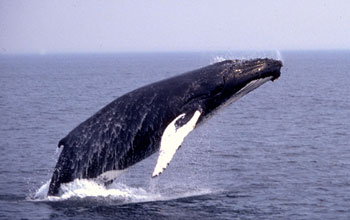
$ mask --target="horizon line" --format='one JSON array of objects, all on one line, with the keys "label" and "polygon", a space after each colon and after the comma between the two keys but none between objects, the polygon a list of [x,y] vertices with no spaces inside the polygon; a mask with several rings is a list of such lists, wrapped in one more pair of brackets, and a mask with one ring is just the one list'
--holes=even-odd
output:
[{"label": "horizon line", "polygon": [[277,51],[282,52],[343,52],[350,51],[350,48],[334,48],[326,49],[319,49],[260,49],[256,50],[250,49],[242,50],[244,49],[230,50],[140,50],[108,51],[66,51],[44,52],[0,52],[0,56],[5,56],[28,55],[36,55],[40,56],[51,55],[101,55],[124,54],[163,54],[170,53],[168,54],[175,53],[227,53],[231,52],[235,53],[256,52],[273,52]]}]

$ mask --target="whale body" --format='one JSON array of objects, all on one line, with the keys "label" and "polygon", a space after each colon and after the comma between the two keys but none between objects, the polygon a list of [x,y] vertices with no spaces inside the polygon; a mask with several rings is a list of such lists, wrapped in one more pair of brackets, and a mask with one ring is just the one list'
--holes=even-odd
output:
[{"label": "whale body", "polygon": [[75,128],[65,137],[59,141],[58,147],[63,147],[52,176],[49,187],[48,195],[58,195],[61,184],[70,182],[78,178],[95,178],[105,182],[110,181],[117,177],[119,172],[159,151],[159,156],[152,175],[154,177],[160,175],[167,166],[184,139],[192,130],[220,109],[224,107],[268,81],[277,79],[280,75],[282,61],[266,59],[240,60],[228,60],[217,63],[142,87],[132,91],[118,98],[100,110]]}]

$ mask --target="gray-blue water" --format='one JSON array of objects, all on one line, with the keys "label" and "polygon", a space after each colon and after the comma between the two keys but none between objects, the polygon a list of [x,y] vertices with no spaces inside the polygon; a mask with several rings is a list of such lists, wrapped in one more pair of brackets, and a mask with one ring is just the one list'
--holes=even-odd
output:
[{"label": "gray-blue water", "polygon": [[[282,52],[284,65],[280,79],[265,84],[220,112],[189,135],[167,169],[159,178],[150,179],[157,158],[156,154],[126,171],[110,188],[99,187],[91,181],[81,182],[77,181],[66,187],[65,192],[61,197],[53,199],[45,197],[45,183],[49,180],[58,156],[56,149],[57,142],[82,121],[119,96],[140,86],[209,64],[220,58],[250,58],[250,54],[222,53],[190,53],[87,55],[0,56],[0,219],[235,219],[350,219],[350,52],[343,51],[324,52]],[[272,54],[273,59],[281,56]]]}]

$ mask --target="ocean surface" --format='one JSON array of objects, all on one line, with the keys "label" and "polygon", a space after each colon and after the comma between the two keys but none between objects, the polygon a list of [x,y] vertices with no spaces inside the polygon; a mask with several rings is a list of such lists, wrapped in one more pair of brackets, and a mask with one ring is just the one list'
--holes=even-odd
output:
[{"label": "ocean surface", "polygon": [[[273,51],[266,52],[154,53],[138,53],[95,55],[22,55],[0,56],[0,219],[211,219],[350,219],[350,51]],[[151,175],[156,163],[157,155],[152,156],[127,170],[112,185],[105,187],[88,180],[77,180],[64,186],[62,194],[58,197],[46,197],[47,185],[59,154],[57,142],[79,124],[107,104],[123,94],[141,86],[222,60],[235,58],[248,59],[255,57],[269,57],[283,60],[284,65],[280,79],[265,84],[226,108],[190,134],[174,157],[168,168],[160,177],[152,179]]]}]

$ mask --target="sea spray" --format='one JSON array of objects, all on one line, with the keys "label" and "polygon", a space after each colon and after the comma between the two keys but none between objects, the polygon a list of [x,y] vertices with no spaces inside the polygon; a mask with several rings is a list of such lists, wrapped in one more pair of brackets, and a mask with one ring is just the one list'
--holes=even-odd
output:
[{"label": "sea spray", "polygon": [[121,204],[133,203],[157,201],[163,201],[208,194],[212,193],[211,189],[197,187],[193,188],[183,189],[174,194],[170,193],[169,189],[161,194],[158,189],[158,178],[152,178],[148,189],[140,187],[134,187],[121,183],[115,182],[107,186],[98,183],[92,180],[84,179],[77,179],[72,182],[66,184],[62,184],[59,195],[57,196],[47,196],[49,185],[49,180],[38,189],[34,195],[30,195],[27,199],[29,201],[38,202],[45,201],[54,202],[70,200],[84,200],[86,199],[100,201],[107,201],[115,203],[123,203]]},{"label": "sea spray", "polygon": [[250,51],[230,52],[220,53],[216,55],[212,56],[209,62],[211,64],[224,61],[227,60],[235,60],[233,59],[242,60],[247,60],[259,58],[267,58],[279,60],[283,61],[282,55],[281,54],[279,50],[272,50],[270,51]]},{"label": "sea spray", "polygon": [[44,184],[36,191],[35,195],[31,196],[30,200],[37,201],[61,201],[71,199],[81,199],[94,197],[99,198],[107,198],[111,200],[119,201],[123,203],[152,201],[162,199],[161,195],[150,192],[140,187],[133,187],[126,185],[122,183],[115,182],[107,186],[98,183],[92,180],[82,179],[77,179],[72,182],[65,184],[61,184],[60,194],[57,196],[47,196],[49,181]]},{"label": "sea spray", "polygon": [[280,50],[276,50],[276,59],[282,61],[283,63],[283,58],[281,53]]}]

